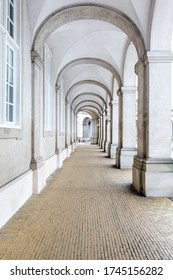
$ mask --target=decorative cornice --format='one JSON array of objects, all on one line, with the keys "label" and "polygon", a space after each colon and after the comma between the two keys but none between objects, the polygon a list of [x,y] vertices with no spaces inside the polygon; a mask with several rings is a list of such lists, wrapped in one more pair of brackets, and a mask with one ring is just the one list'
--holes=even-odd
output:
[{"label": "decorative cornice", "polygon": [[60,94],[61,90],[61,89],[60,85],[55,84],[57,85],[55,85],[55,90],[57,94]]},{"label": "decorative cornice", "polygon": [[121,89],[118,89],[117,94],[118,98],[119,97],[123,94],[122,93]]},{"label": "decorative cornice", "polygon": [[31,59],[32,63],[34,63],[41,69],[42,68],[44,64],[43,60],[40,55],[39,55],[37,51],[31,51]]},{"label": "decorative cornice", "polygon": [[118,100],[114,100],[110,102],[110,106],[118,105]]},{"label": "decorative cornice", "polygon": [[144,54],[143,58],[138,61],[135,66],[135,73],[137,74],[146,66],[151,63],[172,63],[173,59],[173,52],[167,51],[149,51]]},{"label": "decorative cornice", "polygon": [[145,53],[144,57],[145,63],[146,66],[149,63],[171,63],[173,60],[173,52],[167,51],[151,51],[146,53]]},{"label": "decorative cornice", "polygon": [[137,90],[137,88],[135,87],[122,87],[121,90],[123,95],[126,94],[136,94]]}]

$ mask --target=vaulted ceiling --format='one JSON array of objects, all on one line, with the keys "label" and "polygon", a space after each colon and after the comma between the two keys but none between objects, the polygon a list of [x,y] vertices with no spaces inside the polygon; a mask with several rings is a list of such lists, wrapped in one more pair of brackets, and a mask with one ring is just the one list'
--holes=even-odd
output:
[{"label": "vaulted ceiling", "polygon": [[[94,10],[92,15],[88,17],[81,14],[76,18],[71,15],[72,20],[68,19],[68,10],[66,15],[67,19],[62,23],[57,24],[47,36],[46,40],[52,52],[54,65],[53,64],[54,72],[53,77],[54,85],[57,84],[63,86],[64,97],[69,100],[72,107],[90,112],[97,111],[99,115],[106,107],[113,98],[114,91],[118,90],[121,86],[123,82],[124,69],[126,53],[132,37],[131,30],[125,32],[120,27],[123,23],[114,24],[113,20],[109,22],[105,20],[106,14],[99,17],[95,17]],[[34,40],[36,32],[43,26],[45,22],[59,12],[66,10],[70,6],[76,7],[82,5],[97,7],[97,5],[117,13],[120,17],[119,22],[123,18],[138,29],[146,45],[149,39],[148,36],[155,0],[92,0],[88,3],[83,1],[63,0],[29,0],[27,3],[32,37]],[[137,52],[134,46],[134,61],[137,62]]]}]

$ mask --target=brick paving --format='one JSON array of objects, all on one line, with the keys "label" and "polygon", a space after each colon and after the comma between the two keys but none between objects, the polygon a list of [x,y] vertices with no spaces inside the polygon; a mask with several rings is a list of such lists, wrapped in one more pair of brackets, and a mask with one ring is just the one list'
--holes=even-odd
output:
[{"label": "brick paving", "polygon": [[115,168],[113,160],[107,158],[105,153],[97,146],[87,145],[80,145],[76,151],[69,158],[65,160],[63,168],[59,169],[50,177],[44,190],[38,195],[33,195],[23,207],[18,212],[0,231],[0,259],[67,259],[71,260],[84,259],[166,259],[173,259],[173,202],[167,198],[147,198],[137,195],[131,187],[131,170],[119,170]]}]

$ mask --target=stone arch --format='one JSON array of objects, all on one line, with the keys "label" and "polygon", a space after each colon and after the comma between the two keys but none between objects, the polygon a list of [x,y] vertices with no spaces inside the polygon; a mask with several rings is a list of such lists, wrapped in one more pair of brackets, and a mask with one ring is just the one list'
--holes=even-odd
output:
[{"label": "stone arch", "polygon": [[94,96],[98,98],[105,104],[105,109],[107,106],[107,105],[105,101],[102,97],[95,93],[82,93],[78,95],[72,100],[71,106],[72,106],[74,101],[79,97],[83,95],[85,96],[86,94],[89,95]]},{"label": "stone arch", "polygon": [[127,16],[121,12],[115,9],[108,7],[104,5],[84,4],[78,5],[72,5],[65,8],[59,10],[49,16],[42,24],[38,29],[36,33],[33,41],[32,50],[38,52],[42,57],[42,49],[43,45],[46,40],[50,35],[52,33],[59,27],[67,23],[77,20],[84,19],[88,20],[92,19],[104,21],[108,22],[116,26],[126,33],[127,35],[134,44],[136,48],[139,58],[142,57],[145,52],[145,45],[143,37],[139,29],[133,21]]},{"label": "stone arch", "polygon": [[[95,107],[97,105],[100,109],[100,110],[96,107],[94,108],[98,109],[99,112],[102,112],[103,110],[103,109],[100,104],[99,105],[96,101],[90,100],[86,100],[88,101],[84,100],[82,101],[76,105],[76,107],[74,109],[75,113],[77,108],[77,107],[86,102],[90,103],[95,104]],[[88,106],[92,106],[89,104],[85,105]]]},{"label": "stone arch", "polygon": [[[98,110],[97,112],[97,113],[93,110],[95,109],[96,110],[98,109],[92,108],[93,109],[89,108],[91,109],[84,109],[80,112],[85,112],[91,115],[92,118],[99,118]],[[80,108],[79,110],[81,110]],[[84,106],[84,108],[85,108],[85,107]],[[78,110],[78,112],[79,112],[79,111]]]},{"label": "stone arch", "polygon": [[72,90],[81,85],[88,84],[92,84],[96,85],[100,87],[106,91],[110,99],[111,102],[112,98],[112,94],[111,93],[105,85],[96,81],[92,80],[85,80],[78,82],[71,86],[71,87],[68,91],[66,95],[65,99],[68,99],[68,96]]},{"label": "stone arch", "polygon": [[90,107],[89,108],[89,109],[84,109],[89,111],[88,112],[90,111],[88,110],[92,108],[97,111],[99,116],[101,115],[100,111],[98,110],[99,109],[92,105],[83,105],[85,106],[81,106],[77,111],[76,114],[80,112],[78,111],[81,111],[81,108],[83,112],[85,110],[82,109]]},{"label": "stone arch", "polygon": [[102,67],[111,72],[112,74],[116,79],[120,88],[122,85],[122,83],[121,78],[119,73],[112,65],[105,61],[100,59],[94,58],[96,59],[90,58],[82,58],[74,60],[69,63],[63,68],[60,71],[57,78],[56,84],[58,84],[58,82],[62,74],[66,71],[71,67],[77,66],[83,64],[94,64]]},{"label": "stone arch", "polygon": [[93,120],[89,117],[85,117],[83,121],[83,138],[86,139],[90,139],[92,134],[92,132],[91,127],[92,129],[91,120]]}]

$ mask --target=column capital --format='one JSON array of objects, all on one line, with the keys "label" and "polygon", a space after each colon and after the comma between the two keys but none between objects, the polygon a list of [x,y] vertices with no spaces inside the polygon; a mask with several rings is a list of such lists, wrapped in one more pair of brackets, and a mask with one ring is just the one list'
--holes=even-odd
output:
[{"label": "column capital", "polygon": [[113,100],[110,102],[110,106],[118,105],[118,100]]},{"label": "column capital", "polygon": [[135,71],[137,75],[144,67],[150,63],[171,63],[173,60],[173,52],[169,51],[147,51],[142,58],[137,62],[135,66]]},{"label": "column capital", "polygon": [[127,87],[125,86],[121,88],[122,93],[123,95],[126,94],[136,94],[137,88],[136,87],[132,87],[128,86]]},{"label": "column capital", "polygon": [[167,51],[149,51],[151,52],[146,52],[144,56],[145,64],[146,66],[149,63],[171,63],[173,60],[173,52]]},{"label": "column capital", "polygon": [[61,86],[57,84],[55,86],[55,90],[57,94],[60,94],[61,90]]},{"label": "column capital", "polygon": [[65,100],[65,105],[68,105],[69,103],[69,102],[66,98]]},{"label": "column capital", "polygon": [[43,60],[40,55],[39,55],[37,51],[31,51],[31,59],[32,63],[34,63],[41,69],[42,68],[44,64]]},{"label": "column capital", "polygon": [[117,94],[118,98],[119,97],[123,94],[122,93],[121,89],[118,89]]}]

